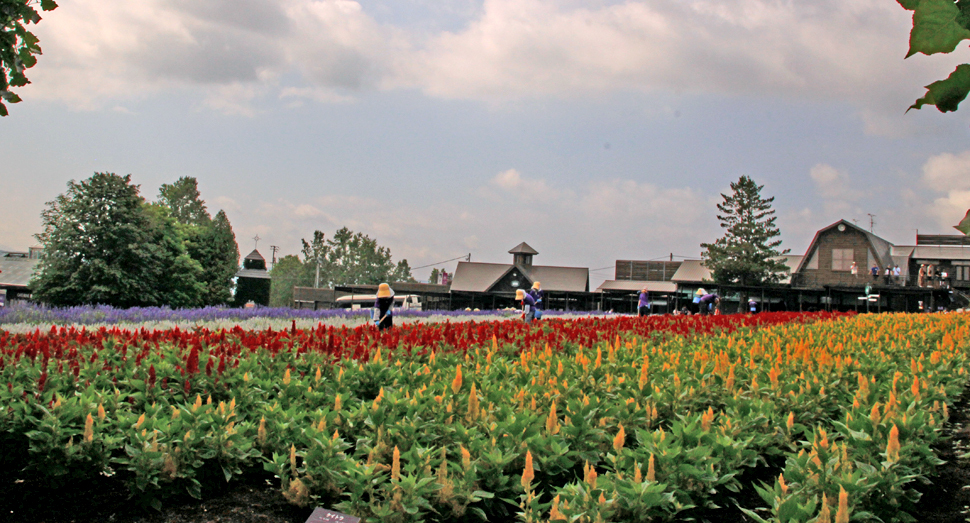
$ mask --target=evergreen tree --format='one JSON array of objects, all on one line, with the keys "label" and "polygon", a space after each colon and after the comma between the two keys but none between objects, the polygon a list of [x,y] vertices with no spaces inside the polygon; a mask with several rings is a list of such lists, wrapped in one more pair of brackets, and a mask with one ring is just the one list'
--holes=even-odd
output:
[{"label": "evergreen tree", "polygon": [[787,254],[790,250],[778,251],[781,240],[775,240],[781,233],[775,225],[776,217],[771,205],[775,197],[762,198],[760,192],[763,187],[756,184],[750,177],[741,176],[737,182],[731,184],[732,195],[721,195],[724,201],[718,204],[720,226],[726,230],[724,236],[713,243],[700,244],[705,250],[702,254],[703,262],[712,272],[714,281],[721,284],[735,284],[743,286],[750,286],[768,283],[777,283],[788,270],[788,266],[776,259],[781,255]]},{"label": "evergreen tree", "polygon": [[437,268],[433,268],[430,275],[429,279],[429,283],[433,284],[437,284],[439,279],[439,272]]},{"label": "evergreen tree", "polygon": [[173,221],[166,211],[148,205],[140,195],[138,186],[131,184],[130,175],[122,177],[112,173],[95,173],[92,177],[81,182],[70,181],[66,192],[50,202],[42,213],[43,231],[36,236],[44,250],[31,286],[35,298],[56,306],[88,304],[103,304],[121,307],[149,305],[193,306],[198,303],[198,266],[187,256]]},{"label": "evergreen tree", "polygon": [[204,268],[203,280],[206,286],[204,297],[204,303],[214,305],[228,303],[232,298],[232,293],[235,275],[239,268],[239,261],[240,255],[237,242],[231,225],[224,211],[220,210],[212,221],[209,231],[209,248],[205,256],[200,259]]}]

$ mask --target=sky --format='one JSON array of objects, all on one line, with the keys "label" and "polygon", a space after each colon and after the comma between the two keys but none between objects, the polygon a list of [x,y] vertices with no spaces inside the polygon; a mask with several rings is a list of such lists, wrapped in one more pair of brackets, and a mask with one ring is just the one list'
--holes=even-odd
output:
[{"label": "sky", "polygon": [[453,272],[457,257],[470,255],[472,261],[509,263],[507,251],[524,240],[539,252],[535,264],[591,267],[591,289],[613,276],[614,260],[700,256],[700,244],[721,237],[716,205],[740,176],[751,176],[773,200],[784,248],[803,254],[817,230],[842,218],[853,221],[896,244],[914,244],[916,231],[949,235],[970,206],[970,108],[944,115],[932,107],[905,112],[927,84],[946,77],[957,64],[970,61],[966,42],[950,55],[905,57],[912,14],[891,0],[211,0],[142,0],[136,1],[64,0],[34,28],[44,52],[0,128],[0,250],[24,250],[35,243],[43,209],[73,181],[101,172],[129,174],[148,200],[156,199],[160,185],[195,176],[211,214],[225,209],[244,255],[257,246],[268,259],[271,244],[283,255],[299,253],[301,240],[320,230],[328,237],[343,226],[367,234],[413,266],[420,281],[436,266]]}]

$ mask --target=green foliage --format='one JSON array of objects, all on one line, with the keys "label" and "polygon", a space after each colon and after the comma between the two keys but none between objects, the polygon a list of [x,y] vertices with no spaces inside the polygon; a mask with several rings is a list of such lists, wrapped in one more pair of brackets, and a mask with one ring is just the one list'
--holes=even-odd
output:
[{"label": "green foliage", "polygon": [[716,206],[721,213],[717,217],[726,231],[724,236],[711,244],[707,243],[701,244],[704,263],[712,271],[715,282],[725,284],[756,285],[767,283],[777,283],[788,270],[787,266],[775,258],[790,251],[786,250],[779,252],[776,248],[781,244],[781,240],[773,240],[781,233],[775,225],[775,212],[771,207],[774,197],[763,199],[760,193],[763,186],[758,186],[751,177],[743,176],[736,182],[731,184],[732,195],[721,195],[724,201]]},{"label": "green foliage", "polygon": [[[900,5],[905,9],[913,11],[913,27],[910,34],[910,47],[906,58],[918,53],[926,55],[952,52],[961,41],[970,38],[970,0],[899,0]],[[925,105],[935,105],[940,112],[955,111],[970,91],[970,65],[960,64],[947,79],[934,82],[926,86],[927,94],[915,102],[909,109],[919,109]]]},{"label": "green foliage", "polygon": [[211,218],[199,193],[197,180],[192,177],[181,177],[173,184],[163,184],[160,188],[158,199],[159,203],[169,208],[173,217],[180,223],[202,226],[209,225]]},{"label": "green foliage", "polygon": [[44,248],[37,274],[31,282],[31,288],[36,298],[52,305],[63,306],[86,304],[104,304],[122,307],[145,305],[169,305],[175,307],[200,306],[200,266],[186,254],[181,237],[175,227],[175,223],[164,207],[147,204],[139,194],[138,186],[131,184],[130,175],[122,177],[112,173],[95,173],[92,177],[79,183],[74,181],[69,182],[67,192],[58,196],[42,213],[43,232],[35,236]]},{"label": "green foliage", "polygon": [[414,281],[407,259],[394,264],[389,249],[378,244],[376,240],[362,233],[352,231],[345,227],[337,231],[331,239],[326,239],[323,231],[315,231],[311,241],[303,240],[302,258],[290,255],[280,259],[271,272],[275,283],[278,279],[282,282],[278,287],[290,287],[273,291],[272,303],[282,306],[292,303],[292,286],[314,286],[319,265],[319,288],[332,288],[336,285],[375,284],[385,282]]},{"label": "green foliage", "polygon": [[295,255],[286,255],[278,260],[270,271],[272,282],[270,301],[270,307],[287,307],[293,304],[293,290],[294,286],[312,287],[314,283],[314,275],[315,266],[311,263],[304,263]]},{"label": "green foliage", "polygon": [[[24,71],[37,63],[36,55],[42,54],[38,38],[26,29],[25,25],[38,23],[41,19],[35,7],[38,3],[27,0],[0,0],[0,116],[7,116],[8,111],[4,103],[17,103],[21,101],[20,97],[10,90],[11,87],[21,87],[29,83]],[[40,0],[39,5],[44,12],[53,10],[58,7],[54,0]]]},{"label": "green foliage", "polygon": [[953,227],[962,232],[966,235],[970,235],[970,209],[958,225]]},{"label": "green foliage", "polygon": [[214,220],[210,217],[198,190],[197,179],[190,177],[182,177],[173,184],[163,184],[159,192],[158,203],[167,208],[178,224],[177,228],[184,241],[185,247],[189,257],[201,266],[202,271],[199,277],[202,284],[201,297],[201,305],[220,305],[228,303],[232,298],[234,279],[239,263],[239,251],[232,228],[224,211],[220,210]]}]

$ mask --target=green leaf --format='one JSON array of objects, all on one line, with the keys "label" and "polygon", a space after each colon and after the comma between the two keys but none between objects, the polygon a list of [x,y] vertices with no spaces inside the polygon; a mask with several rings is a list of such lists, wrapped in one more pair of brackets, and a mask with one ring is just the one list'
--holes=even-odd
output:
[{"label": "green leaf", "polygon": [[948,53],[953,51],[958,43],[965,39],[970,39],[970,31],[962,24],[963,18],[961,11],[952,0],[922,0],[915,4],[913,19],[913,27],[910,37],[910,48],[906,58],[918,52],[928,55],[938,53]]},{"label": "green leaf", "polygon": [[958,225],[953,227],[966,235],[970,235],[970,210],[968,210],[965,216]]},{"label": "green leaf", "polygon": [[927,93],[924,97],[917,100],[907,111],[911,109],[919,109],[924,105],[935,105],[939,111],[944,112],[955,111],[970,92],[970,64],[961,64],[944,80],[934,82],[927,86]]},{"label": "green leaf", "polygon": [[922,0],[897,0],[898,2],[904,9],[912,11],[916,10]]},{"label": "green leaf", "polygon": [[41,0],[40,4],[43,11],[50,11],[55,9],[59,6],[57,4],[54,0]]}]

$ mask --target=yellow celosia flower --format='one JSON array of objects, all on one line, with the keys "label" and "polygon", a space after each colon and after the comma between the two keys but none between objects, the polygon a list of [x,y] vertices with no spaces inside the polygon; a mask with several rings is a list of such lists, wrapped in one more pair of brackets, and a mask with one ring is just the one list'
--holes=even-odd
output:
[{"label": "yellow celosia flower", "polygon": [[533,458],[530,451],[527,450],[523,472],[521,479],[521,484],[526,492],[531,491],[531,483],[534,478]]}]

